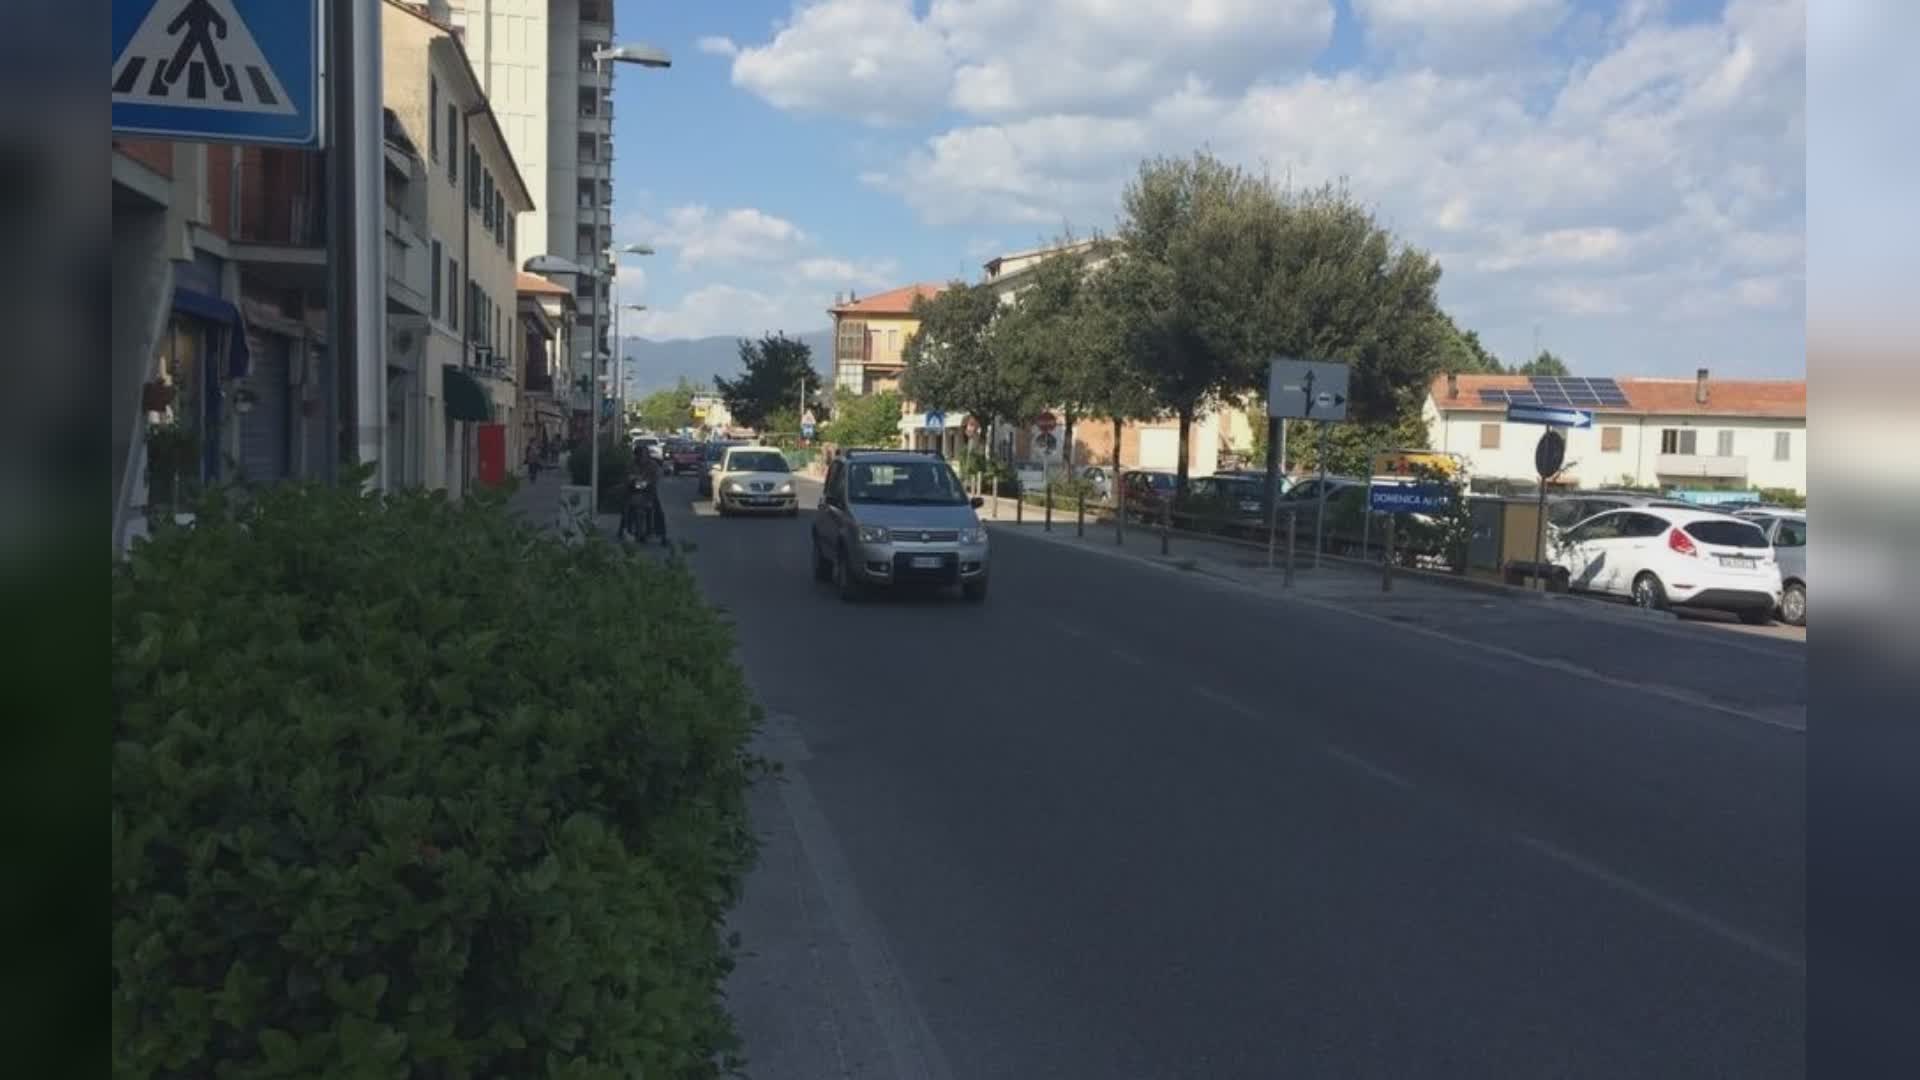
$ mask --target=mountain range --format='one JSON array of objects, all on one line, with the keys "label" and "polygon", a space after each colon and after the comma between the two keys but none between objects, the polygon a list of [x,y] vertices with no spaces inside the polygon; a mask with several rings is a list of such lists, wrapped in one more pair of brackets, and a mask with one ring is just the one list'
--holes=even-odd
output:
[{"label": "mountain range", "polygon": [[[714,375],[732,377],[740,372],[739,336],[713,336],[704,338],[657,340],[635,337],[624,338],[621,343],[627,383],[627,398],[632,401],[653,391],[672,387],[683,377],[704,391],[714,389]],[[830,382],[832,374],[832,330],[823,328],[794,335],[810,347],[814,367],[824,382]]]}]

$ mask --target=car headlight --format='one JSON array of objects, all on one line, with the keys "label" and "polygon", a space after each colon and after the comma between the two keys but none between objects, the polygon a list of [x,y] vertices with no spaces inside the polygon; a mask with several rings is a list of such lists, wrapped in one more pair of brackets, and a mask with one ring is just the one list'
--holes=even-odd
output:
[{"label": "car headlight", "polygon": [[890,541],[890,534],[887,528],[874,526],[860,526],[859,531],[860,541],[864,543],[886,543]]},{"label": "car headlight", "polygon": [[742,489],[736,481],[728,480],[722,484],[722,489],[729,493],[739,493]]},{"label": "car headlight", "polygon": [[987,542],[987,530],[983,527],[972,527],[959,530],[959,541],[963,544],[981,544]]},{"label": "car headlight", "polygon": [[782,482],[777,490],[779,494],[793,494],[795,490],[794,485],[790,480],[786,482]]}]

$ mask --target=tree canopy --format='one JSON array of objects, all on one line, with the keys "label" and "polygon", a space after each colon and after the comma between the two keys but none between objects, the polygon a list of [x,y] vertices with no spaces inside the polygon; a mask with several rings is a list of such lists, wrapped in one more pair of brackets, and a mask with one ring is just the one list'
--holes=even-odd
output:
[{"label": "tree canopy", "polygon": [[917,298],[913,312],[921,324],[904,349],[905,370],[901,388],[919,407],[964,411],[983,425],[998,421],[1019,419],[1025,410],[1027,378],[1015,370],[1006,347],[996,334],[1001,305],[997,291],[989,286],[954,282],[936,296]]},{"label": "tree canopy", "polygon": [[759,430],[776,411],[797,411],[803,385],[807,399],[811,400],[820,387],[820,380],[812,365],[810,346],[802,340],[775,333],[762,336],[758,341],[741,340],[738,347],[743,372],[733,380],[714,375],[714,383],[736,423]]},{"label": "tree canopy", "polygon": [[1570,376],[1570,369],[1560,357],[1548,350],[1543,349],[1533,360],[1516,368],[1515,372],[1519,374],[1546,376]]},{"label": "tree canopy", "polygon": [[900,422],[902,414],[902,398],[897,392],[885,391],[868,395],[849,395],[839,402],[835,415],[823,428],[822,435],[825,440],[840,446],[892,447],[898,444]]},{"label": "tree canopy", "polygon": [[655,431],[677,431],[692,424],[692,400],[696,391],[692,383],[682,377],[674,387],[656,390],[641,399],[637,406],[637,418],[642,427]]}]

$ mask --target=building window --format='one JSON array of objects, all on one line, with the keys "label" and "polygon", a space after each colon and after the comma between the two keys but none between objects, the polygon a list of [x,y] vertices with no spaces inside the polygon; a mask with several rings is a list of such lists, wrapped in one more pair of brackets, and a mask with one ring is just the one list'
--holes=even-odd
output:
[{"label": "building window", "polygon": [[1723,457],[1732,456],[1734,452],[1734,437],[1735,433],[1731,430],[1723,430],[1717,433],[1717,455]]},{"label": "building window", "polygon": [[517,252],[517,217],[510,217],[507,223],[507,246],[509,258],[517,267],[518,263]]},{"label": "building window", "polygon": [[1791,460],[1791,448],[1792,442],[1791,433],[1786,431],[1775,432],[1774,441],[1774,461],[1784,462]]},{"label": "building window", "polygon": [[450,182],[458,182],[460,156],[458,148],[459,144],[458,114],[457,107],[451,103],[446,106],[447,128],[447,175]]},{"label": "building window", "polygon": [[1501,444],[1501,431],[1502,425],[1497,423],[1480,424],[1480,432],[1479,445],[1481,449],[1499,449]]},{"label": "building window", "polygon": [[1601,428],[1601,451],[1608,453],[1615,453],[1621,451],[1623,440],[1623,428],[1616,426],[1610,426]]},{"label": "building window", "polygon": [[467,197],[469,209],[477,211],[481,207],[482,181],[478,150],[470,144],[467,149],[467,166],[468,170]]},{"label": "building window", "polygon": [[447,291],[448,323],[457,332],[461,326],[459,294],[458,290],[462,281],[458,259],[448,258]]},{"label": "building window", "polygon": [[430,75],[429,84],[429,112],[430,134],[429,143],[431,160],[436,162],[440,160],[439,130],[440,114],[438,80]]},{"label": "building window", "polygon": [[442,282],[443,278],[442,265],[443,252],[441,243],[436,239],[431,242],[431,317],[436,320],[440,319],[443,313]]},{"label": "building window", "polygon": [[1661,439],[1661,454],[1691,456],[1697,452],[1697,431],[1690,429],[1663,429]]}]

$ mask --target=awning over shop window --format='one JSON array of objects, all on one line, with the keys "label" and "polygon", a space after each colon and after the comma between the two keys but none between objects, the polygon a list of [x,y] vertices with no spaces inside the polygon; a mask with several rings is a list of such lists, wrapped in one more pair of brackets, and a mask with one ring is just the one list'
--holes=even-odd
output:
[{"label": "awning over shop window", "polygon": [[490,395],[478,381],[456,365],[444,365],[444,391],[446,414],[451,419],[466,422],[489,423],[493,421],[493,410]]},{"label": "awning over shop window", "polygon": [[237,307],[222,298],[194,290],[177,287],[173,293],[173,310],[219,325],[228,331],[228,378],[244,378],[250,373],[251,357],[244,323]]}]

